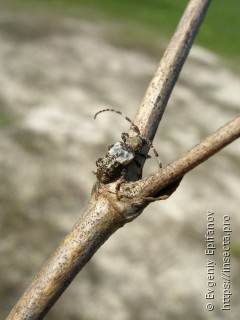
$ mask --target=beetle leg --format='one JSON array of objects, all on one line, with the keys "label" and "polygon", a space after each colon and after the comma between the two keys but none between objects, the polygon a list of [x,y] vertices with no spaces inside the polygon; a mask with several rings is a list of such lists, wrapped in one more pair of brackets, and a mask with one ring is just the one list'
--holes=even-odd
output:
[{"label": "beetle leg", "polygon": [[123,184],[126,180],[126,169],[123,169],[121,173],[121,176],[117,182],[115,190],[116,192],[117,199],[120,200],[120,196],[119,193],[122,182]]},{"label": "beetle leg", "polygon": [[125,143],[127,139],[129,136],[129,134],[124,132],[125,133],[122,133],[121,137],[124,143]]}]

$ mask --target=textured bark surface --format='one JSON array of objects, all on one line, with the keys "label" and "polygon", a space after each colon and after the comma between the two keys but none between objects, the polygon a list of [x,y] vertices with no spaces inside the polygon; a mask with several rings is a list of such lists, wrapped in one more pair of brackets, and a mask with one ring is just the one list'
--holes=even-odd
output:
[{"label": "textured bark surface", "polygon": [[[178,172],[173,170],[174,164],[170,171],[164,168],[155,175],[146,178],[141,181],[123,185],[121,190],[123,194],[119,201],[116,197],[116,182],[106,185],[96,183],[88,207],[82,214],[71,232],[57,249],[22,297],[7,319],[39,319],[44,316],[80,270],[97,250],[115,230],[137,217],[151,200],[151,198],[161,193],[161,189],[175,181],[190,169],[240,135],[238,130],[220,146],[220,143],[212,152],[208,151],[201,159],[201,152],[205,147],[204,142],[201,146],[203,149],[197,149],[197,159],[193,158],[191,152],[184,159],[186,167]],[[185,36],[181,37],[174,36],[175,49],[179,48],[177,40],[183,45],[180,52],[175,52],[173,46],[168,49],[163,61],[158,70],[146,94],[139,112],[135,118],[135,122],[146,136],[152,139],[155,133],[173,86],[177,79],[183,63],[189,50],[199,25],[210,1],[190,1],[188,8],[179,26]],[[164,172],[168,172],[169,178],[161,182]],[[239,129],[239,118],[234,122],[235,126]],[[164,76],[167,81],[159,79]],[[185,18],[192,23],[187,24]],[[166,59],[170,64],[166,67]],[[189,158],[194,160],[191,165]],[[166,198],[169,194],[160,196]],[[147,193],[141,194],[144,189]]]}]

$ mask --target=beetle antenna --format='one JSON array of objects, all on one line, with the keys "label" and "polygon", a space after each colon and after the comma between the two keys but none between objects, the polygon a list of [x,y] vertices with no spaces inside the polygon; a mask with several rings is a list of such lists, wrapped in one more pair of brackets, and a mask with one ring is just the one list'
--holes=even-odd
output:
[{"label": "beetle antenna", "polygon": [[138,127],[134,124],[132,120],[120,111],[114,109],[108,108],[109,109],[104,109],[99,111],[95,114],[94,119],[96,119],[97,115],[103,112],[109,111],[114,112],[121,115],[123,117],[131,124],[134,131],[139,135],[140,135],[140,131]]}]

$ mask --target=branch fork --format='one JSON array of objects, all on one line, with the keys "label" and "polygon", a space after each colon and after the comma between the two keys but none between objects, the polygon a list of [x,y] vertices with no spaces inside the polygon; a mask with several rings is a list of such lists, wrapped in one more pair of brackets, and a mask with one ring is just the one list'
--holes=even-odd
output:
[{"label": "branch fork", "polygon": [[149,176],[137,181],[121,183],[120,190],[116,191],[116,186],[118,181],[108,184],[97,183],[93,193],[95,193],[97,200],[100,194],[107,199],[108,199],[110,207],[117,207],[122,216],[125,223],[131,221],[136,218],[149,203],[160,200],[165,200],[176,190],[185,174],[233,141],[240,137],[240,114],[237,117],[228,123],[194,147],[181,155],[178,159]]},{"label": "branch fork", "polygon": [[[194,148],[184,154],[177,160],[151,175],[140,180],[122,183],[119,190],[119,200],[116,196],[116,187],[117,181],[107,184],[97,182],[93,188],[89,203],[70,233],[65,238],[27,289],[8,316],[6,320],[32,319],[42,319],[61,295],[78,273],[98,249],[116,230],[137,217],[149,203],[169,197],[176,188],[185,174],[200,163],[240,136],[240,115]],[[176,31],[152,80],[137,114],[134,120],[142,135],[152,141],[166,106],[169,97],[193,42],[195,36],[204,17],[211,0],[190,0]]]}]

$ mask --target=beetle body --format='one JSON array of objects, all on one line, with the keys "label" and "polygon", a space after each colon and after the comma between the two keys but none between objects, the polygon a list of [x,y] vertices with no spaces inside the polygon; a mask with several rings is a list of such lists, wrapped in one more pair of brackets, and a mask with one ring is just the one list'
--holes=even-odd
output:
[{"label": "beetle body", "polygon": [[103,183],[108,183],[122,175],[122,172],[128,164],[134,160],[137,151],[138,151],[142,144],[141,140],[137,137],[128,137],[124,138],[125,142],[119,141],[114,144],[115,145],[110,146],[108,152],[103,158],[99,158],[96,162],[97,167],[94,173],[99,181]]},{"label": "beetle body", "polygon": [[[107,183],[121,178],[121,181],[125,179],[126,175],[126,167],[133,161],[139,169],[140,167],[140,173],[139,177],[141,176],[142,170],[140,163],[136,160],[136,156],[142,156],[146,159],[148,156],[141,153],[142,148],[146,145],[150,148],[152,148],[157,158],[158,158],[158,155],[150,140],[145,137],[141,135],[139,128],[133,123],[131,119],[127,117],[121,112],[114,109],[103,109],[95,114],[95,118],[100,113],[107,111],[111,111],[119,114],[123,116],[127,121],[131,123],[132,129],[136,135],[132,136],[129,136],[128,133],[122,133],[122,141],[118,141],[113,145],[109,146],[107,154],[103,158],[99,158],[96,162],[96,170],[93,172],[96,176],[99,181],[103,183]],[[159,161],[159,165],[161,168],[161,164]]]}]

